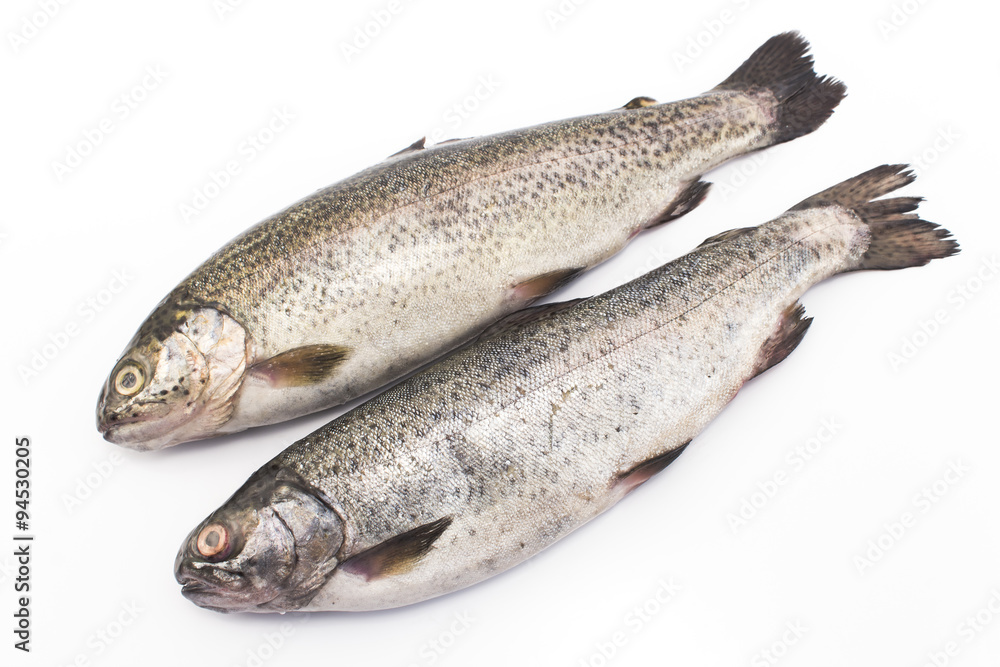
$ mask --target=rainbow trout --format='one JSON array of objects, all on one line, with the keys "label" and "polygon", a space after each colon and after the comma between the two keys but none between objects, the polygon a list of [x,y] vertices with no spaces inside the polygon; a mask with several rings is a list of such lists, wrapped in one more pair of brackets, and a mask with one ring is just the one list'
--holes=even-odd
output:
[{"label": "rainbow trout", "polygon": [[958,251],[948,232],[911,214],[921,199],[906,197],[873,200],[913,180],[903,166],[886,164],[809,198],[773,221],[713,236],[691,253],[614,290],[577,303],[540,306],[507,329],[494,332],[301,439],[265,465],[188,536],[176,559],[176,576],[186,598],[216,611],[371,610],[410,604],[472,585],[522,562],[606,510],[674,460],[749,380],[784,359],[799,343],[810,324],[797,300],[809,287],[839,272],[917,266]]},{"label": "rainbow trout", "polygon": [[791,32],[770,39],[723,83],[699,97],[665,105],[641,97],[614,111],[425,148],[422,140],[382,163],[312,195],[256,225],[217,252],[168,294],[139,329],[105,382],[97,408],[98,427],[107,440],[130,448],[149,450],[277,422],[337,405],[387,384],[465,342],[502,317],[531,303],[622,249],[636,234],[686,213],[700,203],[708,188],[699,175],[732,158],[796,138],[821,126],[844,95],[844,85],[814,73],[805,40]]}]

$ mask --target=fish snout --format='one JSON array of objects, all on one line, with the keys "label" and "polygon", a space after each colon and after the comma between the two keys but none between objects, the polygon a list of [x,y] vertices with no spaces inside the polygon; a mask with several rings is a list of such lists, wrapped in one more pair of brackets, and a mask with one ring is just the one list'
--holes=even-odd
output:
[{"label": "fish snout", "polygon": [[243,609],[246,605],[242,603],[240,593],[249,587],[249,583],[242,573],[223,570],[212,564],[193,561],[182,551],[175,560],[175,579],[181,586],[181,594],[199,606],[223,612]]}]

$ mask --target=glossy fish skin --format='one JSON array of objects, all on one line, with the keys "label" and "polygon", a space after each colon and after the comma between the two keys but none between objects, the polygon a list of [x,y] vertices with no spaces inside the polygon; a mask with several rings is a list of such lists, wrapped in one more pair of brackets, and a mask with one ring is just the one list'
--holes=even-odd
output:
[{"label": "glossy fish skin", "polygon": [[[908,196],[871,201],[912,181],[912,175],[896,164],[872,170],[810,198],[769,223],[713,236],[693,252],[616,289],[568,307],[540,308],[535,318],[483,339],[362,405],[287,448],[194,531],[179,551],[175,573],[186,594],[200,604],[220,611],[329,610],[373,610],[406,605],[469,586],[520,563],[617,503],[625,494],[670,463],[749,380],[789,355],[809,327],[797,300],[811,286],[834,274],[862,269],[893,269],[920,265],[958,251],[948,232],[911,214],[921,200]],[[212,525],[238,541],[246,534],[261,544],[253,518],[273,505],[249,490],[291,482],[322,503],[326,538],[309,550],[337,555],[314,561],[298,551],[297,566],[323,580],[311,591],[298,584],[285,586],[279,574],[257,580],[251,588],[234,589],[217,570],[233,571],[233,559],[252,557],[234,547],[221,562],[207,562],[194,543]],[[289,559],[284,542],[264,549]]]},{"label": "glossy fish skin", "polygon": [[[790,32],[771,39],[725,82],[702,96],[663,105],[638,97],[623,109],[424,148],[422,141],[383,162],[303,200],[254,227],[216,253],[167,296],[133,340],[105,384],[98,406],[98,427],[111,442],[138,449],[152,449],[281,421],[337,405],[384,385],[465,342],[496,320],[526,305],[619,251],[640,231],[686,213],[700,202],[708,187],[698,177],[726,160],[807,134],[824,122],[845,93],[841,83],[815,75],[804,39]],[[225,362],[214,359],[212,338],[192,352],[184,339],[195,315],[228,333]],[[222,389],[192,391],[190,378]],[[189,350],[193,361],[176,351],[164,365],[162,350]],[[232,355],[241,344],[245,348],[240,359]]]}]

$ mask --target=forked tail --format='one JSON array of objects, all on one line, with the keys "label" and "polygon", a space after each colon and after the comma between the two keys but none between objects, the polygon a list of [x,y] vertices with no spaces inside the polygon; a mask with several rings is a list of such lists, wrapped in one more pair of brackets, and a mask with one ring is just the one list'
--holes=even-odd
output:
[{"label": "forked tail", "polygon": [[760,47],[729,77],[714,89],[748,91],[764,89],[771,91],[776,100],[775,118],[768,145],[780,144],[812,132],[825,122],[846,94],[846,86],[836,79],[817,75],[813,68],[813,59],[808,53],[809,43],[798,32],[786,32],[771,38]]},{"label": "forked tail", "polygon": [[949,231],[936,224],[923,220],[913,212],[923,199],[919,197],[897,197],[877,200],[882,196],[912,182],[916,177],[908,165],[897,164],[880,166],[847,180],[808,198],[790,210],[799,210],[834,205],[850,210],[868,224],[871,232],[870,244],[860,263],[853,270],[876,269],[887,270],[926,265],[931,260],[947,257],[959,253],[959,247]]}]

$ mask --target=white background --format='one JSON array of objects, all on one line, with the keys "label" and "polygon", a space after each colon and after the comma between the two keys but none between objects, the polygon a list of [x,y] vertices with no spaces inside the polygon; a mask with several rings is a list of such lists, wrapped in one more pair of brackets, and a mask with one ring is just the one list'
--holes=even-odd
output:
[{"label": "white background", "polygon": [[[13,439],[32,436],[32,654],[13,650],[13,547],[0,546],[0,662],[6,665],[458,665],[479,664],[648,665],[922,665],[954,641],[948,665],[994,665],[999,651],[1000,611],[1000,453],[997,446],[996,255],[1000,242],[995,205],[997,10],[993,2],[653,2],[401,1],[386,27],[352,58],[343,49],[389,0],[346,3],[252,1],[221,15],[213,1],[68,3],[46,20],[37,1],[3,3],[0,254],[4,293],[0,539],[8,545],[13,529]],[[533,560],[484,584],[430,602],[381,613],[267,616],[218,615],[182,599],[171,572],[175,553],[186,533],[272,455],[338,413],[323,414],[221,440],[141,455],[104,442],[93,426],[97,392],[127,340],[158,300],[209,254],[253,222],[438,130],[443,138],[483,134],[617,107],[639,94],[670,102],[713,87],[770,35],[798,28],[812,42],[818,70],[846,81],[850,95],[819,132],[709,173],[716,187],[704,205],[683,219],[639,237],[625,252],[566,288],[556,298],[586,296],[620,284],[727,228],[764,222],[810,194],[883,162],[922,160],[919,180],[904,193],[927,196],[922,215],[954,231],[963,254],[916,270],[850,274],[816,287],[803,300],[815,323],[792,358],[750,385],[673,466],[611,511]],[[231,159],[241,170],[188,222],[180,212]],[[276,108],[295,116],[251,161],[240,144],[266,127]],[[112,130],[67,174],[56,166],[107,118]],[[917,499],[954,465],[966,469],[931,503]],[[828,441],[801,467],[788,454],[820,435]],[[753,498],[757,514],[734,530],[730,516]],[[887,550],[869,567],[859,561],[879,539]],[[667,602],[657,601],[662,579],[681,587]],[[907,512],[914,518],[895,538],[885,532]],[[35,374],[26,373],[36,352],[51,356]],[[121,94],[142,97],[123,119]],[[769,497],[753,494],[784,473]],[[163,81],[144,78],[147,67],[163,71]],[[979,631],[965,620],[981,611]],[[838,425],[827,439],[823,420]]]}]

